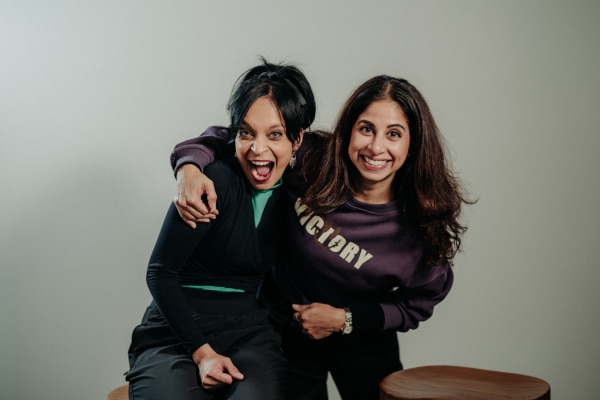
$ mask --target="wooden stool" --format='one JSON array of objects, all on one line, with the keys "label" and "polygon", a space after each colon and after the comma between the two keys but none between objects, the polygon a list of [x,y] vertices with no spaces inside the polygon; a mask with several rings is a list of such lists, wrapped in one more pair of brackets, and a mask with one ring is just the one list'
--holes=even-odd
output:
[{"label": "wooden stool", "polygon": [[128,393],[128,385],[124,385],[113,389],[109,394],[108,393],[107,400],[129,400]]},{"label": "wooden stool", "polygon": [[423,366],[394,372],[383,379],[380,384],[380,400],[517,400],[550,400],[550,387],[548,383],[541,379],[529,376],[503,372],[455,366]]}]

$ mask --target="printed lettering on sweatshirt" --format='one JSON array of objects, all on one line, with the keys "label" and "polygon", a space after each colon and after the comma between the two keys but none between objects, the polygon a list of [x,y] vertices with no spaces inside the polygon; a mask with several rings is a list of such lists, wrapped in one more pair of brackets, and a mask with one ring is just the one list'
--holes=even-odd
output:
[{"label": "printed lettering on sweatshirt", "polygon": [[348,240],[340,234],[341,228],[333,226],[331,222],[315,214],[311,211],[304,213],[309,207],[302,203],[299,197],[295,203],[295,209],[298,216],[300,225],[304,227],[307,232],[315,238],[316,242],[334,253],[338,253],[341,258],[358,269],[367,261],[371,259],[373,255],[364,249],[360,248],[357,244]]}]

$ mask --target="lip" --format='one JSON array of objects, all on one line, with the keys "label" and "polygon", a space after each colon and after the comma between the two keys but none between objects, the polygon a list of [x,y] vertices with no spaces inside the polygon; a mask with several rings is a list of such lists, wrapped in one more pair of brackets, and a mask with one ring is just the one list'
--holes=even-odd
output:
[{"label": "lip", "polygon": [[[258,183],[264,183],[269,181],[275,169],[275,162],[267,160],[248,160],[248,162],[253,180]],[[261,170],[259,173],[259,169]]]},{"label": "lip", "polygon": [[362,164],[366,169],[374,171],[378,171],[383,169],[387,167],[387,165],[392,161],[390,160],[380,160],[374,159],[364,155],[359,155]]}]

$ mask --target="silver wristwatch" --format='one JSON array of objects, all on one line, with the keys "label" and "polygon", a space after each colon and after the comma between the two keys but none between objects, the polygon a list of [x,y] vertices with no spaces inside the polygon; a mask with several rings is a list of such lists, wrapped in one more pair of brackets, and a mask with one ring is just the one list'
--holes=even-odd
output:
[{"label": "silver wristwatch", "polygon": [[352,320],[352,313],[349,308],[344,308],[345,314],[345,321],[343,326],[340,332],[344,335],[350,334],[351,333],[353,329]]}]

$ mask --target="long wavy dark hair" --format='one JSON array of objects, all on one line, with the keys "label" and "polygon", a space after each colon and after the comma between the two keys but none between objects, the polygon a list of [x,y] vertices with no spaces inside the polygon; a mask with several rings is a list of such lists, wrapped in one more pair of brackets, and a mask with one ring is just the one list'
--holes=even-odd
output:
[{"label": "long wavy dark hair", "polygon": [[457,177],[451,172],[445,154],[445,144],[427,104],[420,92],[406,80],[383,75],[368,80],[356,89],[346,102],[326,146],[315,149],[310,159],[321,161],[306,163],[304,173],[309,183],[303,202],[316,214],[328,214],[343,204],[355,193],[359,191],[360,174],[351,161],[348,152],[353,127],[360,114],[374,101],[389,99],[396,102],[404,112],[409,122],[410,142],[408,157],[402,167],[396,173],[392,189],[394,198],[403,212],[403,222],[416,231],[425,245],[426,252],[425,259],[428,266],[444,260],[451,261],[460,248],[462,234],[467,230],[458,220],[463,203],[472,204],[463,194]]}]

